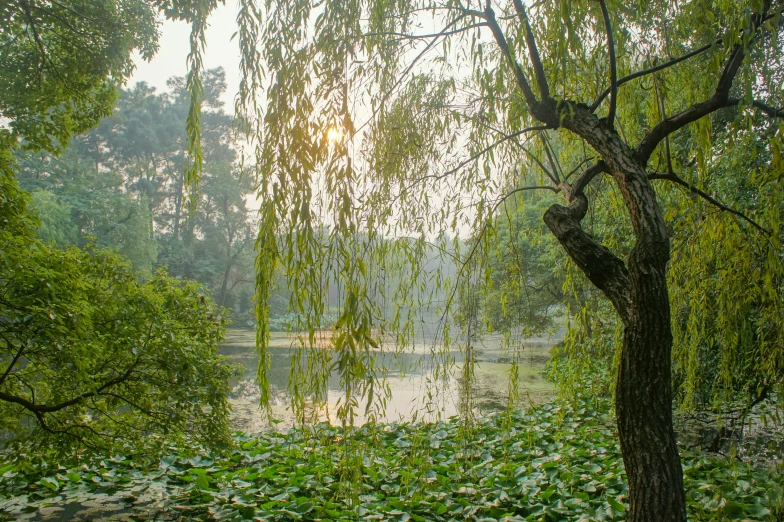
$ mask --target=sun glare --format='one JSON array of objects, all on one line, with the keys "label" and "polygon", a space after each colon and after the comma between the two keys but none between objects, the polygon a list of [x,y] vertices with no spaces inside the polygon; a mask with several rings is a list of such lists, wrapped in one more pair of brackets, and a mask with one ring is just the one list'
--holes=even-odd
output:
[{"label": "sun glare", "polygon": [[338,144],[342,141],[343,135],[342,130],[334,126],[330,126],[327,132],[327,138],[330,143],[334,144]]}]

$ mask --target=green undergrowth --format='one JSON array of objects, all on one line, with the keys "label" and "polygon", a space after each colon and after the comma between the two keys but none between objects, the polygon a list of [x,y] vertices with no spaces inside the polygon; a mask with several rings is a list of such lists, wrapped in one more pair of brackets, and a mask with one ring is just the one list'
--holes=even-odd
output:
[{"label": "green undergrowth", "polygon": [[[323,425],[301,430],[236,436],[236,448],[224,456],[194,456],[192,451],[174,450],[157,465],[143,467],[137,458],[83,458],[55,466],[18,457],[0,468],[0,519],[15,520],[26,515],[37,516],[54,506],[120,502],[124,515],[139,520],[387,520],[391,521],[494,520],[624,520],[628,493],[617,440],[607,403],[581,403],[570,405],[545,405],[531,411],[493,417],[466,424],[456,419],[434,424],[397,424],[360,428],[347,437],[341,429]],[[685,453],[683,461],[690,515],[692,520],[782,520],[782,470],[752,468],[742,463]]]}]

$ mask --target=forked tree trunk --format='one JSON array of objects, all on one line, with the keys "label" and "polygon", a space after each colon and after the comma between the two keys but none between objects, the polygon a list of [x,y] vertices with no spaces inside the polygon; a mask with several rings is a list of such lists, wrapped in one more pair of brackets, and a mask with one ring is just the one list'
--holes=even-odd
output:
[{"label": "forked tree trunk", "polygon": [[685,500],[681,466],[672,423],[671,353],[672,345],[669,302],[666,281],[666,266],[669,255],[669,241],[639,241],[625,264],[581,229],[579,222],[588,206],[585,196],[578,196],[567,208],[556,204],[545,213],[545,221],[570,256],[596,286],[610,298],[624,323],[624,336],[616,390],[616,417],[623,458],[629,484],[630,504],[629,520],[633,522],[682,522],[686,520]]},{"label": "forked tree trunk", "polygon": [[[671,354],[672,340],[666,273],[670,246],[664,219],[644,166],[613,129],[583,108],[573,105],[563,119],[563,126],[587,140],[604,160],[586,171],[570,186],[563,186],[570,206],[553,205],[545,214],[544,221],[579,268],[609,298],[624,324],[624,336],[616,390],[616,418],[624,463],[628,478],[630,507],[629,520],[633,522],[683,522],[687,519],[681,466],[672,424]],[[625,263],[584,230],[579,223],[587,213],[588,202],[583,190],[590,180],[603,171],[612,176],[621,192],[635,235],[635,245]]]}]

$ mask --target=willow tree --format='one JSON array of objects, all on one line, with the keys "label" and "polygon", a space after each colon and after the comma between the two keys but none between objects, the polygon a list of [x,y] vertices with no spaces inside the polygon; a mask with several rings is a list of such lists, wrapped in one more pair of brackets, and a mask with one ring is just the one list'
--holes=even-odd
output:
[{"label": "willow tree", "polygon": [[[671,355],[673,341],[667,279],[671,235],[653,182],[684,186],[688,193],[721,210],[744,216],[698,186],[710,177],[711,121],[716,113],[729,108],[728,139],[745,128],[765,128],[774,172],[780,172],[780,51],[780,3],[771,1],[613,2],[605,0],[537,3],[445,0],[383,2],[355,0],[256,2],[243,0],[238,17],[243,76],[237,107],[254,139],[259,170],[262,226],[258,244],[259,342],[263,355],[268,342],[266,300],[281,264],[292,288],[291,301],[311,342],[323,321],[325,281],[340,280],[344,306],[333,337],[345,396],[341,417],[350,423],[358,397],[373,398],[372,351],[378,340],[374,328],[385,317],[378,298],[422,299],[421,284],[390,292],[383,281],[390,270],[405,268],[409,276],[426,267],[423,244],[450,231],[455,236],[473,225],[483,232],[486,221],[511,193],[548,189],[564,199],[544,212],[544,221],[572,262],[609,301],[623,325],[616,390],[617,424],[630,492],[630,520],[686,520],[682,473],[672,423]],[[588,196],[601,187],[618,193],[625,209],[610,246],[585,230],[582,222],[592,207]],[[315,352],[294,376],[332,364]],[[319,382],[298,377],[293,387],[300,394],[319,391]],[[692,144],[685,158],[672,153],[669,141],[685,139]],[[751,219],[750,233],[767,234],[774,243],[778,236]],[[398,313],[389,328],[402,327]],[[266,84],[265,104],[258,94]],[[539,165],[536,176],[523,175]],[[265,364],[259,374],[265,385]]]}]

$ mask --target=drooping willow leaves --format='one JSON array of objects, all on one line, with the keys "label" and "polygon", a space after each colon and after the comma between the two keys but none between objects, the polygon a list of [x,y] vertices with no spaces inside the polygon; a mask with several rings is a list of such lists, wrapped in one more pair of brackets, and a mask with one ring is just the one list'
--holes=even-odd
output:
[{"label": "drooping willow leaves", "polygon": [[[527,11],[544,69],[536,71],[527,57],[525,23],[520,23],[512,3],[310,1],[242,2],[239,18],[243,79],[237,103],[238,115],[252,131],[259,177],[261,232],[257,243],[259,346],[264,356],[268,338],[266,299],[281,272],[292,289],[290,307],[299,314],[293,328],[307,333],[304,344],[314,348],[316,331],[330,327],[324,313],[329,287],[340,289],[340,318],[334,326],[335,359],[313,353],[292,372],[295,397],[323,397],[323,385],[316,384],[335,368],[340,372],[345,396],[340,421],[351,425],[356,407],[372,403],[377,375],[372,363],[377,345],[396,339],[396,350],[410,343],[420,317],[412,310],[423,306],[439,318],[438,344],[447,348],[435,359],[449,365],[449,346],[458,344],[468,360],[477,321],[451,322],[458,303],[492,285],[492,237],[509,211],[512,191],[548,190],[556,194],[598,155],[576,136],[543,128],[528,111],[503,48],[488,27],[495,23],[527,78],[538,78],[542,72],[554,97],[593,103],[600,112],[612,111],[623,139],[633,144],[656,124],[711,94],[724,66],[724,53],[737,43],[752,49],[730,91],[736,104],[669,137],[653,153],[650,172],[662,172],[656,186],[675,238],[682,234],[686,242],[673,253],[673,308],[676,310],[677,370],[690,383],[683,388],[688,403],[701,360],[696,353],[710,343],[701,337],[706,327],[721,331],[722,346],[738,346],[732,330],[758,348],[715,352],[723,361],[716,368],[730,368],[733,357],[742,357],[766,383],[780,373],[781,343],[775,326],[761,327],[779,307],[779,213],[775,186],[780,186],[781,129],[775,111],[758,109],[780,106],[779,7],[768,6],[763,32],[747,30],[758,6],[755,2],[607,2],[619,86],[609,89],[610,60],[600,2],[535,3]],[[630,250],[631,226],[624,215],[621,196],[611,184],[599,180],[590,186],[590,231],[606,246],[623,256]],[[723,314],[751,322],[714,321],[711,305],[688,304],[707,292],[722,296],[723,283],[715,276],[696,279],[691,272],[725,261],[741,248],[735,281],[749,280],[751,270],[761,285],[715,298]],[[569,268],[558,269],[575,301],[572,309],[584,327],[599,319],[605,345],[618,336],[613,323],[596,315],[607,303]],[[767,155],[755,155],[760,176],[748,179],[749,196],[735,198],[732,179],[742,178],[719,165],[728,162],[735,149],[721,143],[748,150],[754,140],[744,131],[766,140]],[[506,312],[507,295],[492,296],[507,330],[520,326]],[[259,370],[263,403],[269,400],[263,356]],[[713,248],[723,243],[728,258],[711,260],[719,253]],[[720,303],[750,303],[736,309]],[[504,285],[521,275],[504,275]],[[714,202],[738,212],[724,213]],[[689,286],[707,281],[700,292]],[[439,363],[434,376],[446,371]],[[401,273],[390,288],[394,271]]]}]

